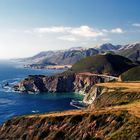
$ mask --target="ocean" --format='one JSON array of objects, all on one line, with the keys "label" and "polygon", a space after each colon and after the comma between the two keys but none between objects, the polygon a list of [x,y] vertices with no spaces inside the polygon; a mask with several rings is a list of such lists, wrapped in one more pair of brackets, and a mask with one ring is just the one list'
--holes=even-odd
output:
[{"label": "ocean", "polygon": [[2,85],[8,82],[9,83],[14,85],[15,84],[29,75],[40,75],[38,74],[47,75],[52,75],[54,74],[64,72],[61,70],[39,70],[23,68],[21,64],[16,62],[16,63],[12,61],[0,61],[0,124],[13,117],[18,116],[32,114],[39,113],[43,113],[55,111],[61,111],[73,109],[77,109],[69,104],[73,100],[82,100],[83,96],[79,94],[73,93],[51,93],[35,94],[31,94],[21,93],[15,92],[10,89],[4,89],[3,90]]}]

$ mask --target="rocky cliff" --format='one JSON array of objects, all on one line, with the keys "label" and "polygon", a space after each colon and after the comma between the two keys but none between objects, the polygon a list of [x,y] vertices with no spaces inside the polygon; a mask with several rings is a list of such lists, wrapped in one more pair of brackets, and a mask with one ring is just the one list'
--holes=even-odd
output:
[{"label": "rocky cliff", "polygon": [[23,116],[14,118],[8,121],[1,126],[0,127],[0,139],[3,140],[57,140],[89,140],[96,139],[113,140],[111,139],[118,140],[136,140],[140,138],[140,119],[134,115],[133,115],[127,111],[115,109],[114,110],[110,110],[106,109],[106,110],[97,111],[89,110],[67,111],[68,112],[53,113],[41,115]]},{"label": "rocky cliff", "polygon": [[98,83],[102,83],[110,81],[114,79],[115,80],[117,80],[117,78],[115,77],[103,75],[95,74],[87,72],[83,72],[85,73],[77,73],[75,76],[74,86],[74,90],[75,92],[79,92],[85,94],[89,93],[89,92],[93,87],[94,85]]},{"label": "rocky cliff", "polygon": [[51,92],[75,92],[88,93],[93,86],[94,85],[98,83],[108,82],[109,81],[115,78],[114,76],[112,79],[112,77],[101,75],[89,73],[79,73],[75,74],[71,73],[73,74],[61,74],[50,76],[35,75],[31,75],[27,78],[23,80],[13,88],[17,91],[23,92],[27,92],[30,93],[30,92],[34,93]]},{"label": "rocky cliff", "polygon": [[85,104],[90,105],[94,103],[96,101],[94,100],[98,100],[96,99],[104,93],[108,92],[108,88],[104,87],[96,86],[96,85],[92,87],[88,93],[89,94],[86,94],[83,100],[83,101]]},{"label": "rocky cliff", "polygon": [[47,76],[35,75],[31,75],[27,78],[21,81],[18,85],[14,86],[15,91],[26,92],[30,93],[30,92],[34,93],[51,92],[69,92],[73,91],[74,87],[74,85],[75,75],[73,74],[69,75],[63,75]]},{"label": "rocky cliff", "polygon": [[94,85],[88,93],[88,94],[85,95],[83,102],[89,105],[90,108],[100,108],[113,106],[124,105],[132,103],[138,101],[140,101],[140,83],[135,81],[135,83],[127,82],[117,82],[101,83]]}]

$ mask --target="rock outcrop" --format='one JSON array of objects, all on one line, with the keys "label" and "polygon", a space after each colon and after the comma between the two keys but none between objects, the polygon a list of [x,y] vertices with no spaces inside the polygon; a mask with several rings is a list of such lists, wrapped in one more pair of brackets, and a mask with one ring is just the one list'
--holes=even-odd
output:
[{"label": "rock outcrop", "polygon": [[140,101],[140,83],[135,81],[134,83],[128,82],[116,82],[102,83],[94,85],[88,93],[89,94],[86,94],[83,100],[84,103],[88,104],[88,107],[93,109],[97,108],[96,109],[114,106],[124,105],[129,104],[131,103]]},{"label": "rock outcrop", "polygon": [[74,84],[75,92],[79,92],[85,94],[89,93],[89,92],[93,87],[94,85],[98,83],[102,83],[110,81],[114,79],[118,80],[117,79],[116,77],[115,77],[103,75],[95,74],[87,72],[83,73],[80,73],[76,74]]},{"label": "rock outcrop", "polygon": [[74,82],[75,78],[74,74],[70,75],[63,75],[47,76],[35,75],[31,75],[27,78],[20,82],[18,85],[14,86],[14,88],[16,91],[25,92],[39,93],[46,92],[69,92],[73,91],[74,87]]},{"label": "rock outcrop", "polygon": [[108,82],[109,81],[113,79],[116,79],[116,77],[107,76],[103,75],[94,74],[90,73],[78,73],[76,74],[61,74],[50,76],[35,75],[31,75],[27,78],[25,79],[15,86],[14,87],[15,90],[18,91],[22,92],[26,92],[30,93],[30,92],[34,93],[51,92],[75,92],[88,93],[93,86],[94,85],[98,83]]},{"label": "rock outcrop", "polygon": [[88,95],[87,93],[83,100],[84,103],[89,105],[92,104],[93,104],[93,103],[99,96],[108,91],[108,88],[98,86],[94,85],[96,86],[93,86],[89,92],[88,91]]}]

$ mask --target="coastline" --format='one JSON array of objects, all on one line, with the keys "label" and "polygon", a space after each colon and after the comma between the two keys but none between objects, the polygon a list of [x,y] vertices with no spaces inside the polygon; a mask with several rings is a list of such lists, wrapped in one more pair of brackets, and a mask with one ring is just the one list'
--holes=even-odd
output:
[{"label": "coastline", "polygon": [[43,70],[41,69],[48,70],[67,70],[71,68],[73,66],[71,65],[50,65],[44,66],[36,65],[29,64],[22,66],[25,68],[38,69]]}]

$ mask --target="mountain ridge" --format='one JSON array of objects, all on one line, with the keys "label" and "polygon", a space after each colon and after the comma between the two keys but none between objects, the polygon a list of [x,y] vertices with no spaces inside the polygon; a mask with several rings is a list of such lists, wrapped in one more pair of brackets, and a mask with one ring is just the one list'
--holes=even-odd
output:
[{"label": "mountain ridge", "polygon": [[32,65],[41,66],[45,66],[53,64],[54,65],[71,65],[77,62],[86,57],[98,54],[113,53],[121,55],[130,59],[133,61],[140,61],[140,43],[135,43],[124,45],[114,45],[110,43],[106,43],[93,47],[75,47],[68,49],[64,50],[52,51],[44,51],[37,54],[32,57],[27,58],[23,59],[19,59],[22,61],[26,62],[27,64],[31,64],[31,66],[32,68]]}]

